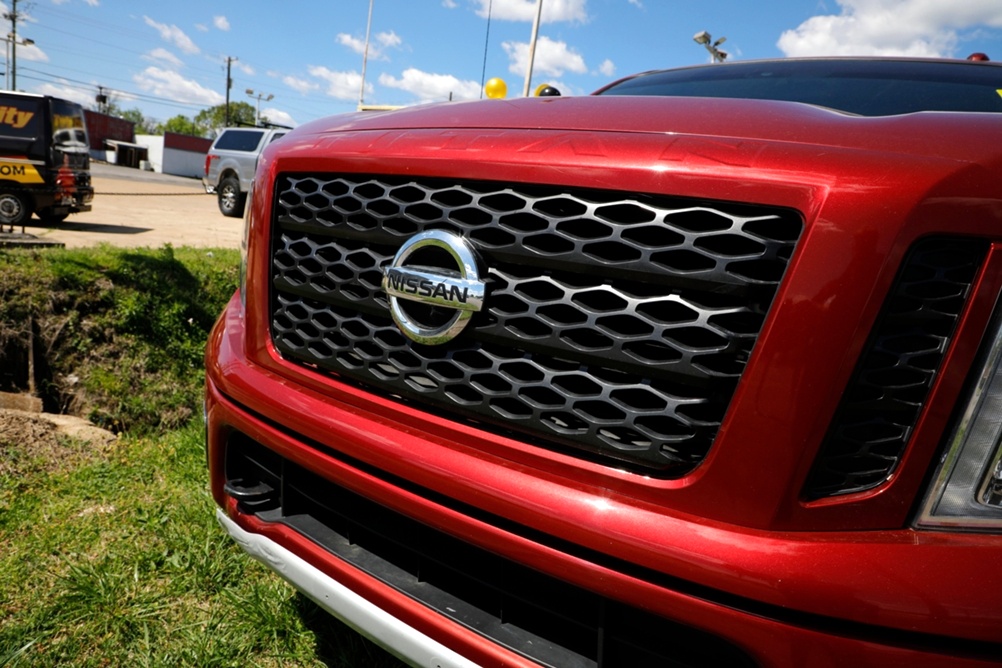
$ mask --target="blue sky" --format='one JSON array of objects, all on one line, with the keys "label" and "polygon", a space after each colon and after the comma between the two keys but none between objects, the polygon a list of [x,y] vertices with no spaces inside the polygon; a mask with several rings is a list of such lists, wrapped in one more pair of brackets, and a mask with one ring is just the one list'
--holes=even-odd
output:
[{"label": "blue sky", "polygon": [[[233,58],[231,100],[251,102],[273,121],[296,125],[327,115],[354,110],[359,102],[369,0],[347,0],[267,2],[260,0],[18,0],[18,37],[34,39],[35,45],[17,47],[17,89],[73,98],[92,108],[99,86],[123,109],[138,108],[147,116],[161,121],[179,114],[189,116],[224,101],[227,58]],[[708,62],[710,56],[692,37],[703,30],[728,40],[721,46],[731,60],[820,55],[892,55],[962,57],[979,50],[1002,61],[1002,0],[625,0],[543,0],[543,22],[539,31],[531,88],[549,82],[568,94],[585,94],[616,78],[643,70]],[[503,77],[510,96],[522,95],[535,0],[374,0],[363,100],[368,104],[397,105],[480,97],[484,79]],[[8,0],[0,3],[6,15],[12,5]]]}]

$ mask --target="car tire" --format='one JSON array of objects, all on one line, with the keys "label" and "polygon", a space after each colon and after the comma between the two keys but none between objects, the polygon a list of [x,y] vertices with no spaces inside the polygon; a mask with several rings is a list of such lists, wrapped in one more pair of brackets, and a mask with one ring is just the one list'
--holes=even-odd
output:
[{"label": "car tire", "polygon": [[243,217],[246,194],[241,192],[239,182],[235,177],[228,177],[223,179],[217,189],[218,206],[221,213],[226,216],[235,217]]},{"label": "car tire", "polygon": [[0,190],[0,230],[8,226],[11,232],[15,226],[19,225],[23,228],[25,223],[30,217],[32,213],[32,203],[29,197],[25,194],[10,190]]}]

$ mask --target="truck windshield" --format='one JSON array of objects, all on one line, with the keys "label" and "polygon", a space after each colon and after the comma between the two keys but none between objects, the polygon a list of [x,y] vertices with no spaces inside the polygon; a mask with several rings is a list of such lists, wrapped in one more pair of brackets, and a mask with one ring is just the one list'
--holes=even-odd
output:
[{"label": "truck windshield", "polygon": [[599,91],[599,95],[680,96],[774,100],[800,102],[865,116],[884,116],[926,111],[1002,112],[1002,65],[959,61],[819,59],[815,60],[750,61],[650,72],[611,85]]},{"label": "truck windshield", "polygon": [[64,100],[52,99],[53,146],[64,153],[87,152],[89,147],[87,137],[83,111],[80,105]]}]

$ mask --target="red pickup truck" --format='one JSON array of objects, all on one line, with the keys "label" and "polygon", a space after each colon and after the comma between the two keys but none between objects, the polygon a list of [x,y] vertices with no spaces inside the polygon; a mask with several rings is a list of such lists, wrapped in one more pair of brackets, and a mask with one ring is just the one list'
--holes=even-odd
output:
[{"label": "red pickup truck", "polygon": [[300,127],[264,151],[249,203],[243,281],[212,333],[207,352],[208,467],[220,522],[243,547],[335,615],[416,666],[981,666],[1002,662],[1002,368],[1002,66],[989,62],[889,59],[744,61],[646,73],[614,83],[594,95],[458,103],[331,118]]}]

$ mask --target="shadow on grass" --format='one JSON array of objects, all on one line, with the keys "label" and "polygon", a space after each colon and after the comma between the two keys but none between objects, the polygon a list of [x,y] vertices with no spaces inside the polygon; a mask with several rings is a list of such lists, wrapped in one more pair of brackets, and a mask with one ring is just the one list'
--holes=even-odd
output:
[{"label": "shadow on grass", "polygon": [[305,626],[315,635],[317,656],[328,668],[352,668],[363,666],[374,668],[407,668],[405,664],[382,648],[356,632],[301,593],[297,593],[294,600],[294,606]]}]

